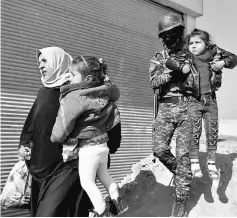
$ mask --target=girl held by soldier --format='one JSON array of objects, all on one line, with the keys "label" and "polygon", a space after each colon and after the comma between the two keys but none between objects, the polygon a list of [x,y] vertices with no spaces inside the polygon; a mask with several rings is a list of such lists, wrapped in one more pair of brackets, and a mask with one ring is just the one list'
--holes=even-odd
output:
[{"label": "girl held by soldier", "polygon": [[185,46],[190,55],[188,55],[191,59],[190,65],[186,65],[185,67],[190,66],[191,73],[187,80],[187,90],[191,93],[190,102],[188,107],[192,123],[192,141],[190,150],[191,166],[192,173],[194,177],[203,177],[199,162],[199,142],[202,130],[202,119],[204,120],[204,124],[206,136],[207,150],[207,161],[206,165],[209,176],[212,179],[219,179],[219,174],[216,167],[216,156],[218,132],[218,109],[216,97],[216,92],[221,85],[222,71],[223,68],[234,68],[237,63],[237,58],[235,55],[220,48],[211,42],[209,33],[199,29],[194,29],[185,39],[186,44]]}]

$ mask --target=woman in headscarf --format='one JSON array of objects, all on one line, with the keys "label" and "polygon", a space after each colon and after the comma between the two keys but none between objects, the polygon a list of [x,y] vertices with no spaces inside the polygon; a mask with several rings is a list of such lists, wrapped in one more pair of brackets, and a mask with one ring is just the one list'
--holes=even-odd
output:
[{"label": "woman in headscarf", "polygon": [[[57,47],[49,47],[37,50],[37,59],[39,66],[43,87],[39,89],[36,99],[29,113],[22,130],[20,140],[18,153],[20,158],[25,160],[32,177],[31,196],[31,216],[45,216],[49,217],[60,216],[89,216],[88,210],[91,206],[89,198],[80,186],[80,180],[78,174],[78,159],[64,162],[62,158],[62,145],[50,141],[51,132],[59,109],[60,86],[67,84],[70,76],[68,72],[72,57],[62,49]],[[97,94],[101,96],[105,95],[109,96],[112,100],[117,100],[120,94],[118,88],[114,85],[103,85],[99,87],[90,89],[92,94]],[[96,119],[101,119],[113,110],[110,104],[100,117],[93,116],[83,122],[90,122]]]}]

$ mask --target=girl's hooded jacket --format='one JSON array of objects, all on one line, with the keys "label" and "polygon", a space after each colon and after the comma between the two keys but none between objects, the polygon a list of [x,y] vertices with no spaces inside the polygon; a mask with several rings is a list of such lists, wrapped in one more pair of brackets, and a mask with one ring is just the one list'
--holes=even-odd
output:
[{"label": "girl's hooded jacket", "polygon": [[110,99],[107,97],[95,97],[90,94],[86,95],[87,94],[82,95],[83,91],[86,91],[90,84],[86,83],[77,83],[68,85],[61,88],[61,94],[60,107],[52,133],[51,138],[51,142],[69,143],[75,141],[75,139],[79,139],[79,146],[83,146],[85,144],[91,143],[95,144],[107,142],[108,140],[107,132],[119,123],[120,123],[120,118],[118,109],[115,104],[111,113],[101,119],[95,121],[90,123],[81,122],[91,114],[98,114],[110,103]]}]

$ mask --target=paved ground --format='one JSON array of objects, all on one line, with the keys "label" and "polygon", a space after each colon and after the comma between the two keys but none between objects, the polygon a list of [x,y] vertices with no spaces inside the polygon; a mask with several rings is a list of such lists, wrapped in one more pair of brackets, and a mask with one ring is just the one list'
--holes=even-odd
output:
[{"label": "paved ground", "polygon": [[[237,217],[237,137],[233,136],[220,136],[218,142],[217,165],[221,175],[220,179],[214,182],[209,178],[205,167],[206,161],[205,142],[205,138],[202,137],[200,151],[200,161],[204,176],[198,179],[193,179],[191,187],[192,187],[191,195],[187,206],[190,217]],[[174,192],[174,188],[173,183],[169,184],[172,178],[172,174],[160,163],[156,166],[153,165],[151,161],[151,157],[148,158],[141,160],[141,162],[134,165],[132,169],[133,173],[129,175],[122,181],[121,185],[123,185],[123,195],[125,196],[125,200],[130,207],[128,211],[123,214],[123,216],[130,217],[162,216],[166,217],[171,215],[172,201],[172,195]]]}]

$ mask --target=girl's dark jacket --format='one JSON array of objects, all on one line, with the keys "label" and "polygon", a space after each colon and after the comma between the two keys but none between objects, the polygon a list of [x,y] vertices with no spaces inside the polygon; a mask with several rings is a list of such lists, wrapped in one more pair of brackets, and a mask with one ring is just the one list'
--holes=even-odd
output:
[{"label": "girl's dark jacket", "polygon": [[[27,117],[21,133],[19,147],[22,145],[24,146],[31,147],[30,144],[34,144],[31,150],[31,159],[28,161],[26,161],[28,168],[34,179],[42,181],[46,178],[63,170],[67,168],[77,168],[78,160],[73,160],[73,161],[64,163],[62,157],[62,145],[59,143],[53,143],[49,140],[51,135],[53,126],[55,122],[60,104],[59,105],[60,89],[58,88],[49,88],[41,87],[38,93],[35,101]],[[119,97],[120,93],[118,88],[114,85],[105,85],[92,89],[88,90],[95,94],[97,93],[101,96],[109,96],[109,98],[116,101]],[[105,109],[105,113],[100,116],[107,116]]]},{"label": "girl's dark jacket", "polygon": [[[213,71],[210,66],[212,62],[223,60],[225,63],[224,67],[226,68],[233,69],[237,64],[237,57],[236,55],[221,48],[220,48],[214,44],[215,45],[211,45],[207,52],[209,52],[209,56],[210,58],[206,61],[210,63],[209,71],[210,73],[209,82],[211,86],[211,91],[214,92],[218,90],[219,87],[220,89],[222,76],[222,71]],[[191,55],[191,63],[190,68],[191,66],[191,72],[186,81],[185,86],[187,93],[197,97],[200,96],[200,75],[199,70],[196,64],[195,63],[194,59]]]}]

